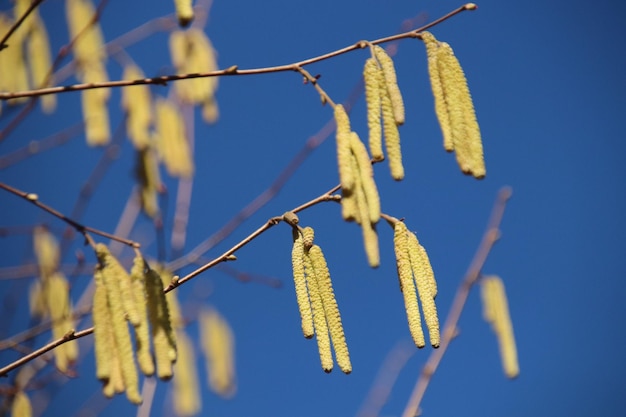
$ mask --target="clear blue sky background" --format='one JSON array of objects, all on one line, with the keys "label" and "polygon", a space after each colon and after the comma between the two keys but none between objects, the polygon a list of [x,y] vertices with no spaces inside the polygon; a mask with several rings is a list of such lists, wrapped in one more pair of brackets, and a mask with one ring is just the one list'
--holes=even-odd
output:
[{"label": "clear blue sky background", "polygon": [[[626,154],[626,57],[624,53],[626,4],[615,1],[481,1],[477,12],[467,12],[431,30],[439,39],[451,43],[468,76],[483,134],[488,176],[481,182],[461,175],[452,156],[444,152],[434,112],[422,42],[402,40],[395,62],[407,109],[407,123],[400,129],[407,177],[401,184],[390,181],[386,165],[375,166],[384,212],[405,219],[428,250],[439,284],[438,305],[442,320],[481,237],[496,193],[505,184],[514,189],[502,226],[503,234],[483,272],[502,276],[507,286],[522,375],[510,383],[502,374],[495,338],[482,318],[478,291],[473,291],[460,322],[460,336],[452,344],[428,389],[422,407],[425,416],[620,416],[626,408],[626,301],[624,158]],[[207,272],[179,290],[191,314],[199,303],[212,303],[230,320],[237,338],[238,393],[234,399],[224,402],[203,387],[204,416],[355,416],[385,356],[398,342],[410,340],[395,270],[391,228],[379,225],[382,265],[375,272],[367,268],[358,227],[341,222],[339,205],[325,204],[301,214],[301,223],[315,227],[317,241],[327,255],[353,361],[354,374],[322,373],[315,342],[301,336],[290,270],[291,231],[281,224],[238,253],[237,269],[279,278],[284,284],[280,290],[254,283],[244,284],[219,271]],[[222,119],[212,128],[196,122],[196,167],[187,250],[204,240],[270,184],[309,138],[333,115],[330,108],[320,106],[317,93],[293,73],[221,79],[218,97]],[[240,2],[215,1],[206,30],[218,51],[220,67],[248,68],[288,63],[331,51],[364,39],[373,39],[396,33],[402,21],[424,11],[431,21],[462,4],[451,1],[319,1],[306,3],[271,0]],[[40,195],[41,200],[68,214],[81,187],[103,152],[87,148],[81,135],[65,145],[1,171],[0,181]],[[208,255],[217,256],[270,218],[321,194],[337,183],[334,140],[327,140],[310,156],[278,196]],[[95,193],[83,222],[112,232],[132,188],[132,148],[127,142]],[[35,113],[0,146],[0,156],[76,123],[80,116],[79,93],[60,95],[58,111],[51,117]],[[76,379],[52,385],[48,414],[74,412],[84,403],[98,405],[99,385],[93,376],[92,355],[87,355]],[[358,81],[367,52],[359,51],[308,67],[335,101],[344,101]],[[102,19],[106,39],[113,39],[149,19],[171,13],[171,2],[124,2],[110,0]],[[166,34],[160,33],[127,50],[148,75],[171,73]],[[0,226],[47,223],[56,231],[64,230],[62,224],[7,193],[0,194]],[[25,320],[10,321],[7,314],[26,314],[28,279],[1,282],[4,313],[2,339],[26,327]],[[402,372],[381,416],[400,416],[430,348],[417,351]],[[32,260],[30,237],[24,234],[0,238],[0,268]],[[61,1],[50,0],[41,7],[55,49],[68,41]],[[156,255],[155,234],[144,218],[130,236],[144,243],[148,253]],[[153,416],[170,415],[171,401],[168,385],[160,382]],[[367,137],[362,96],[351,114],[354,130]],[[101,415],[133,415],[133,407],[118,397]],[[112,126],[121,122],[118,91],[111,100]],[[79,296],[89,277],[75,278],[72,295]],[[121,69],[113,60],[109,66],[111,79],[120,79]],[[173,206],[176,184],[169,181],[169,207]],[[0,119],[2,125],[17,112],[5,110]],[[17,355],[2,353],[2,366]],[[168,90],[158,86],[152,92],[166,95]],[[203,381],[205,365],[198,363]]]}]

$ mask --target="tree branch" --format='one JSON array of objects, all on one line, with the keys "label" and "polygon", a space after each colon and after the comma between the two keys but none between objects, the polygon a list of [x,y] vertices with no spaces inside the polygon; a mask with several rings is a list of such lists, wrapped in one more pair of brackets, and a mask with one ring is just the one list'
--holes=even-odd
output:
[{"label": "tree branch", "polygon": [[416,416],[422,399],[430,381],[456,332],[458,322],[467,300],[470,290],[480,277],[482,268],[490,252],[500,235],[500,227],[506,204],[512,193],[511,188],[506,187],[500,190],[496,200],[486,229],[481,242],[467,271],[457,291],[443,328],[441,343],[438,349],[433,350],[423,368],[403,413],[401,417],[412,417]]},{"label": "tree branch", "polygon": [[123,80],[95,83],[86,83],[46,88],[28,91],[0,93],[0,100],[5,100],[17,98],[38,96],[91,89],[120,87],[150,84],[165,85],[170,81],[175,81],[198,78],[243,75],[253,75],[297,70],[298,68],[335,57],[355,50],[369,47],[369,44],[380,44],[404,38],[419,38],[421,32],[430,28],[466,10],[476,10],[476,5],[472,3],[467,3],[436,20],[417,29],[367,42],[361,41],[349,46],[315,57],[289,64],[276,66],[239,70],[236,64],[225,69],[203,73],[199,73],[172,75],[133,80]]}]

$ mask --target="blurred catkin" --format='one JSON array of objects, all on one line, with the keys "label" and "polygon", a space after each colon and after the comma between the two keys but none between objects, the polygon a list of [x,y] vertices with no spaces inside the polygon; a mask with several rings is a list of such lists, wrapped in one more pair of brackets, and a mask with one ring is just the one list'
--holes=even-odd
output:
[{"label": "blurred catkin", "polygon": [[169,100],[158,98],[156,101],[156,131],[158,136],[157,143],[157,150],[169,174],[174,177],[183,178],[190,178],[193,174],[194,170],[194,166],[190,151],[183,118],[177,106]]},{"label": "blurred catkin", "polygon": [[[149,145],[150,139],[149,128],[152,122],[152,106],[149,86],[140,84],[135,86],[125,87],[122,90],[122,106],[127,113],[126,124],[127,135],[137,150],[143,150]],[[135,65],[127,65],[124,69],[123,80],[134,80],[146,78],[139,67]]]},{"label": "blurred catkin", "polygon": [[29,398],[24,391],[20,390],[15,393],[11,407],[11,417],[32,417],[32,407],[31,402]]},{"label": "blurred catkin", "polygon": [[498,341],[502,364],[505,375],[509,378],[516,378],[519,374],[519,368],[516,344],[508,304],[505,288],[501,279],[497,276],[486,276],[481,281],[481,292],[483,304],[483,315],[485,320],[490,323]]},{"label": "blurred catkin", "polygon": [[202,310],[199,316],[200,336],[204,355],[206,359],[207,371],[209,379],[209,385],[213,391],[223,397],[228,398],[233,396],[236,390],[235,355],[235,344],[233,332],[225,319],[215,310],[211,308],[207,308]]},{"label": "blurred catkin", "polygon": [[192,341],[183,329],[179,329],[176,336],[179,350],[178,360],[174,366],[173,389],[173,396],[174,410],[177,416],[184,417],[189,417],[197,414],[201,409],[202,403],[200,393],[200,386],[197,371],[197,364],[196,357]]}]

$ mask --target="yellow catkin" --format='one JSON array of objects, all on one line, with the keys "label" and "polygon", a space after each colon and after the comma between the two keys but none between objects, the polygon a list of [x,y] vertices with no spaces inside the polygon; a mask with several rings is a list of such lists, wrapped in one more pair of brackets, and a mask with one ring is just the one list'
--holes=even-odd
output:
[{"label": "yellow catkin", "polygon": [[443,88],[440,77],[440,72],[437,60],[439,43],[433,35],[429,32],[422,32],[421,35],[426,49],[430,82],[434,100],[435,112],[439,122],[443,137],[443,146],[446,151],[451,152],[454,150],[454,145],[451,132],[450,119],[447,106]]},{"label": "yellow catkin", "polygon": [[192,0],[174,0],[177,18],[180,26],[182,27],[186,27],[193,21],[194,17],[194,13],[192,5]]},{"label": "yellow catkin", "polygon": [[[47,77],[52,65],[49,42],[47,32],[43,21],[38,14],[29,17],[33,23],[27,43],[27,47],[26,51],[29,65],[31,80],[34,88],[44,88],[52,85],[52,76]],[[56,95],[51,94],[40,97],[42,109],[47,115],[55,111],[56,105]]]},{"label": "yellow catkin", "polygon": [[[71,315],[71,303],[69,293],[69,284],[64,275],[59,272],[55,272],[48,278],[44,284],[44,294],[45,302],[49,310],[49,315],[52,322],[52,334],[55,339],[61,338],[74,327]],[[63,344],[54,350],[56,365],[59,370],[66,371],[69,363],[73,362],[77,356],[77,342],[73,340]]]},{"label": "yellow catkin", "polygon": [[381,96],[381,109],[382,121],[384,130],[385,144],[392,178],[398,181],[404,179],[404,168],[402,162],[402,156],[401,152],[399,131],[394,118],[391,99],[388,91],[384,83],[384,76],[382,71],[378,71],[380,98]]},{"label": "yellow catkin", "polygon": [[113,340],[109,337],[112,327],[106,292],[103,281],[102,273],[102,269],[96,269],[94,275],[95,289],[93,297],[92,312],[92,317],[94,325],[94,347],[96,363],[96,377],[102,381],[107,381],[111,376],[112,371],[111,356],[113,350],[112,346]]},{"label": "yellow catkin", "polygon": [[146,215],[154,219],[158,216],[159,212],[158,197],[158,193],[161,186],[161,182],[158,165],[157,156],[155,150],[151,147],[137,151],[135,173],[136,171],[136,177],[139,183],[139,194],[142,208]]},{"label": "yellow catkin", "polygon": [[24,391],[20,390],[15,394],[11,408],[11,417],[32,417],[32,408],[31,403],[29,398]]},{"label": "yellow catkin", "polygon": [[325,259],[320,247],[314,244],[308,252],[311,262],[311,264],[315,271],[314,277],[316,280],[323,305],[324,311],[336,357],[338,365],[343,372],[347,374],[353,372],[340,314],[333,290],[329,270]]},{"label": "yellow catkin", "polygon": [[[135,85],[137,86],[125,87],[122,90],[122,106],[125,110],[127,114],[126,123],[127,135],[136,149],[141,150],[146,148],[150,141],[149,127],[152,121],[152,109],[150,91],[148,85]],[[145,76],[137,65],[129,65],[124,68],[123,80],[134,80],[146,78]]]},{"label": "yellow catkin", "polygon": [[[177,71],[182,74],[193,73],[203,73],[213,71],[218,69],[217,60],[217,54],[206,34],[201,30],[196,28],[192,28],[184,32],[182,31],[174,31],[170,36],[170,52],[173,63]],[[200,77],[193,79],[178,81],[175,86],[178,97],[184,102],[192,104],[200,104],[205,103],[214,98],[214,95],[218,85],[218,77]]]},{"label": "yellow catkin", "polygon": [[397,81],[395,68],[391,58],[382,47],[375,45],[373,48],[375,55],[382,69],[384,76],[384,85],[388,92],[391,101],[395,123],[398,125],[402,125],[405,121],[405,113],[403,101]]},{"label": "yellow catkin", "polygon": [[366,197],[363,188],[359,187],[356,191],[356,195],[357,205],[360,211],[359,215],[362,220],[360,223],[363,234],[364,246],[369,265],[373,268],[377,268],[380,264],[380,259],[378,237],[375,229],[375,225],[368,220],[368,210]]},{"label": "yellow catkin", "polygon": [[435,347],[439,347],[440,341],[440,332],[438,316],[436,306],[434,300],[437,290],[431,265],[425,250],[419,243],[415,234],[411,232],[407,231],[407,249],[409,256],[412,272],[415,279],[424,316],[424,320],[428,329],[431,346]]},{"label": "yellow catkin", "polygon": [[504,285],[501,279],[496,276],[487,276],[482,279],[481,284],[481,292],[483,304],[485,320],[490,323],[498,341],[502,364],[505,375],[509,378],[516,378],[519,374],[519,367],[516,344]]},{"label": "yellow catkin", "polygon": [[472,175],[478,178],[483,178],[485,174],[484,160],[479,128],[477,123],[474,109],[464,73],[450,46],[443,41],[437,50],[437,59],[441,81],[446,99],[450,121],[452,138],[456,155],[457,161],[463,173]]},{"label": "yellow catkin", "polygon": [[170,319],[168,303],[163,292],[163,285],[160,277],[156,271],[149,269],[145,275],[145,285],[147,298],[148,312],[148,316],[150,323],[150,328],[153,342],[156,367],[158,377],[165,380],[171,378],[173,373],[172,365],[177,359],[175,336]]},{"label": "yellow catkin", "polygon": [[323,304],[322,297],[316,276],[316,272],[311,259],[308,253],[305,257],[305,270],[313,314],[313,319],[316,337],[321,364],[323,370],[328,373],[332,371],[334,365],[332,356],[328,325],[325,314]]},{"label": "yellow catkin", "polygon": [[[138,377],[129,330],[126,322],[123,291],[120,287],[120,277],[122,268],[114,257],[110,254],[105,244],[96,244],[96,250],[100,266],[102,269],[102,278],[107,295],[107,300],[110,313],[113,332],[127,397],[130,402],[134,404],[140,404],[142,401],[139,391],[138,384]],[[129,281],[128,275],[124,278]]]},{"label": "yellow catkin", "polygon": [[81,67],[84,63],[102,62],[106,57],[106,53],[103,47],[104,43],[103,36],[98,22],[92,23],[96,11],[91,1],[87,0],[66,0],[66,9],[68,25],[71,39],[75,39],[73,47],[74,56]]},{"label": "yellow catkin", "polygon": [[56,271],[59,265],[60,253],[58,243],[56,239],[45,227],[39,226],[34,228],[33,239],[33,243],[34,251],[42,278],[49,276]]},{"label": "yellow catkin", "polygon": [[[19,32],[24,32],[19,30],[16,36],[12,37],[9,42],[9,47],[2,51],[3,69],[1,75],[4,79],[2,82],[6,90],[11,92],[24,91],[29,89],[28,75],[23,48],[26,36],[19,36]],[[0,28],[6,27],[8,29],[14,22],[8,17],[0,18],[4,23],[0,24]],[[29,99],[25,97],[16,99],[8,100],[9,104],[20,104],[25,102]]]},{"label": "yellow catkin", "polygon": [[180,354],[174,368],[173,387],[174,391],[173,396],[174,410],[177,416],[184,417],[189,417],[197,414],[201,409],[201,405],[200,386],[196,368],[196,359],[192,341],[183,330],[177,330],[177,337],[178,347]]},{"label": "yellow catkin", "polygon": [[135,328],[136,355],[138,364],[140,369],[144,375],[149,376],[154,375],[154,363],[150,349],[150,342],[149,325],[147,315],[147,300],[145,288],[145,264],[142,256],[135,256],[133,266],[130,272],[132,289],[139,319],[139,323]]},{"label": "yellow catkin", "polygon": [[236,388],[235,357],[234,358],[235,346],[234,336],[230,327],[226,321],[218,312],[213,309],[204,309],[200,314],[199,319],[203,352],[206,358],[207,370],[209,381],[209,385],[213,391],[222,396],[227,398],[231,397],[235,394]]},{"label": "yellow catkin", "polygon": [[[109,114],[107,104],[108,98],[110,94],[107,89],[89,89],[81,91],[81,101],[87,142],[89,146],[103,146],[109,144],[111,135],[110,131]],[[103,66],[98,63],[93,64],[89,63],[79,71],[79,78],[86,83],[98,83],[107,81],[108,77]]]},{"label": "yellow catkin", "polygon": [[360,217],[358,212],[358,208],[356,198],[356,192],[351,192],[349,193],[343,193],[341,201],[342,212],[342,216],[344,220],[349,221],[355,221],[360,224]]},{"label": "yellow catkin", "polygon": [[103,384],[102,391],[106,398],[111,398],[116,394],[122,394],[126,389],[122,373],[120,361],[112,327],[108,327],[108,338],[111,340],[109,356],[111,371],[109,379]]},{"label": "yellow catkin", "polygon": [[171,102],[164,99],[158,98],[156,102],[156,129],[158,133],[157,149],[160,157],[163,161],[168,172],[171,176],[181,178],[189,178],[193,175],[194,167],[189,148],[184,122],[178,108]]},{"label": "yellow catkin", "polygon": [[380,218],[380,210],[381,212],[379,195],[374,178],[374,173],[370,159],[364,144],[361,141],[355,132],[351,132],[350,137],[350,144],[352,152],[357,161],[358,169],[357,173],[360,178],[360,183],[364,193],[367,203],[369,221],[373,224],[377,223]]},{"label": "yellow catkin", "polygon": [[312,227],[306,227],[302,229],[303,240],[303,244],[305,251],[307,251],[312,247],[314,240],[315,235],[314,231]]},{"label": "yellow catkin", "polygon": [[408,248],[408,231],[404,222],[397,221],[394,226],[394,248],[396,259],[397,272],[399,277],[400,284],[400,288],[403,294],[409,329],[415,344],[419,349],[425,347],[425,340],[422,328],[418,304],[415,284],[413,276]]},{"label": "yellow catkin", "polygon": [[337,155],[339,171],[339,175],[343,194],[353,191],[355,180],[354,178],[355,174],[352,170],[350,163],[351,154],[350,145],[350,133],[351,131],[349,117],[341,103],[334,106],[334,116],[336,124],[336,135]]},{"label": "yellow catkin", "polygon": [[372,157],[375,161],[382,161],[384,158],[382,147],[381,105],[380,91],[378,73],[380,69],[375,58],[370,58],[366,60],[363,72],[365,88],[365,93],[367,108],[367,118],[369,133],[369,147]]},{"label": "yellow catkin", "polygon": [[294,282],[297,302],[301,318],[301,327],[305,338],[311,338],[314,334],[312,311],[305,279],[304,260],[304,243],[302,235],[294,228],[294,240],[292,250],[292,265]]}]

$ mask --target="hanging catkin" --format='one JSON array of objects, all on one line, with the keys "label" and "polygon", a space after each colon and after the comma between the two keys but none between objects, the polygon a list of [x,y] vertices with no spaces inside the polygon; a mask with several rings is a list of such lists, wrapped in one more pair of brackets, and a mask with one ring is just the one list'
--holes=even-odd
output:
[{"label": "hanging catkin", "polygon": [[404,222],[399,221],[394,224],[394,248],[396,259],[397,272],[399,277],[400,288],[404,298],[405,308],[410,332],[414,342],[419,349],[425,347],[425,340],[422,328],[415,286],[408,249],[408,232]]},{"label": "hanging catkin", "polygon": [[301,324],[303,333],[306,338],[312,338],[314,333],[312,312],[307,287],[305,276],[304,257],[304,240],[302,234],[294,227],[293,232],[294,239],[292,251],[292,265],[294,282],[297,302],[301,318]]},{"label": "hanging catkin", "polygon": [[[122,106],[127,113],[126,122],[126,127],[127,135],[137,150],[143,150],[149,145],[150,139],[149,128],[152,121],[152,107],[149,87],[146,85],[136,85],[122,88]],[[146,78],[140,68],[135,65],[127,65],[124,69],[123,80],[134,80]]]},{"label": "hanging catkin", "polygon": [[366,60],[363,72],[364,78],[366,103],[367,107],[367,118],[369,133],[369,147],[373,161],[380,161],[384,160],[382,145],[381,107],[381,102],[378,71],[380,71],[377,61],[373,57]]},{"label": "hanging catkin", "polygon": [[175,8],[178,21],[181,27],[187,27],[191,23],[194,18],[194,11],[192,5],[192,0],[174,0]]},{"label": "hanging catkin", "polygon": [[209,385],[213,391],[223,397],[228,398],[233,396],[236,390],[235,356],[234,358],[235,346],[235,342],[233,333],[227,321],[214,309],[204,309],[200,314],[199,318],[202,347],[206,360]]},{"label": "hanging catkin", "polygon": [[196,357],[192,341],[184,330],[180,329],[176,331],[179,352],[178,359],[174,367],[173,387],[174,391],[173,394],[174,410],[177,416],[184,417],[189,417],[197,414],[201,409],[202,403],[201,401],[199,380],[197,372],[197,364]]},{"label": "hanging catkin", "polygon": [[435,103],[435,109],[442,131],[444,139],[444,148],[448,151],[454,150],[457,161],[463,173],[472,175],[477,178],[483,178],[486,174],[481,136],[466,78],[461,66],[448,43],[437,41],[431,33],[424,32],[420,35],[425,44],[428,58],[429,72]]},{"label": "hanging catkin", "polygon": [[400,125],[404,124],[405,118],[405,113],[403,101],[399,87],[397,82],[397,78],[395,68],[391,58],[382,47],[375,45],[373,48],[375,55],[382,69],[384,82],[383,85],[387,90],[392,106],[393,117],[396,124]]},{"label": "hanging catkin", "polygon": [[519,367],[517,355],[517,350],[508,305],[505,288],[501,279],[496,276],[486,276],[481,281],[481,292],[483,304],[483,314],[486,321],[491,324],[493,330],[498,340],[499,347],[502,364],[505,375],[509,378],[516,378],[519,374]]}]

